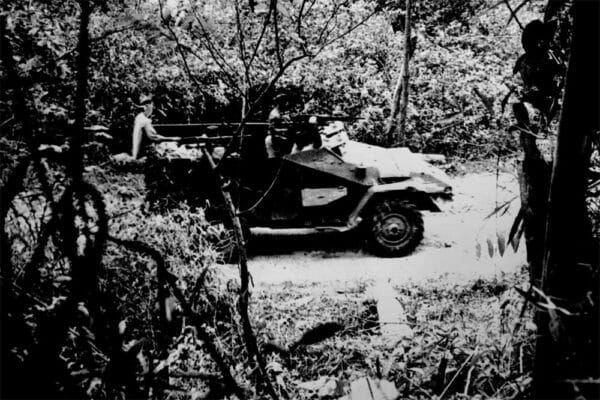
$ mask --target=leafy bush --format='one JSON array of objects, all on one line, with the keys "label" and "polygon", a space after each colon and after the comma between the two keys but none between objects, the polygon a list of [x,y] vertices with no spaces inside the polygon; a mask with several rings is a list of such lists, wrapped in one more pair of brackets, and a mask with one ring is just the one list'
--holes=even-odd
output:
[{"label": "leafy bush", "polygon": [[[391,22],[402,13],[393,7],[372,18],[359,28],[323,49],[316,58],[304,60],[294,65],[283,75],[276,91],[289,90],[296,92],[318,112],[330,112],[338,106],[348,114],[365,118],[353,133],[355,138],[382,145],[403,144],[413,149],[471,158],[486,158],[500,151],[509,152],[514,150],[509,140],[498,133],[505,129],[507,116],[499,111],[500,100],[509,90],[503,83],[511,78],[513,61],[520,50],[518,26],[514,22],[506,26],[509,14],[505,7],[485,8],[491,1],[419,1],[415,6],[417,47],[411,65],[412,72],[410,105],[407,137],[391,140],[383,135],[389,112],[393,89],[402,63],[403,51],[402,33]],[[156,100],[155,122],[181,122],[238,120],[241,100],[210,56],[193,38],[193,28],[183,24],[174,27],[184,42],[203,57],[188,57],[188,63],[194,82],[190,81],[175,42],[168,37],[164,22],[154,6],[130,4],[124,7],[110,3],[90,21],[93,41],[88,122],[109,125],[115,138],[114,152],[128,151],[135,106],[140,92],[153,92]],[[21,2],[8,2],[14,15],[9,25],[10,37],[16,52],[22,55],[19,65],[34,103],[36,126],[50,140],[67,132],[69,117],[68,106],[72,100],[75,56],[76,6],[60,7],[53,3],[30,7]],[[235,41],[228,42],[230,15],[211,6],[216,18],[208,26],[233,69],[239,67],[235,54],[238,50]],[[325,7],[314,15],[315,23],[307,26],[306,37],[315,36],[327,17],[326,3],[314,7]],[[475,87],[493,99],[497,115],[490,116],[473,91]],[[523,23],[534,17],[539,10],[538,1],[520,9],[519,17]],[[0,102],[0,116],[3,121],[9,118],[10,92],[5,92]],[[361,17],[361,3],[341,8],[344,18]],[[256,119],[265,118],[271,105],[268,98],[256,111]],[[270,65],[265,65],[252,86],[261,88]],[[290,36],[289,51],[294,51],[300,44],[288,31]],[[56,11],[66,23],[56,25]]]},{"label": "leafy bush", "polygon": [[[34,396],[36,389],[26,389],[22,380],[31,373],[41,373],[41,368],[51,367],[53,372],[47,374],[49,382],[39,383],[42,391],[54,386],[58,392],[79,398],[87,391],[87,397],[112,396],[96,387],[100,381],[118,391],[122,383],[111,370],[118,367],[107,363],[109,359],[115,360],[115,330],[118,325],[122,333],[123,348],[138,351],[124,356],[134,358],[119,367],[122,374],[135,378],[136,356],[141,349],[158,351],[155,345],[163,342],[162,337],[173,338],[182,335],[181,311],[173,300],[169,300],[172,319],[166,329],[159,319],[157,270],[155,262],[148,257],[128,250],[111,242],[106,246],[99,275],[99,291],[97,296],[91,296],[78,304],[76,316],[65,316],[63,306],[72,294],[70,264],[60,249],[61,239],[53,237],[45,247],[39,267],[25,271],[54,206],[44,196],[39,181],[30,169],[22,192],[17,195],[8,214],[6,226],[12,248],[13,272],[16,291],[12,291],[16,297],[5,304],[10,310],[4,322],[12,327],[10,338],[10,363],[15,375],[14,390]],[[223,334],[235,334],[236,323],[231,320],[232,293],[217,273],[222,256],[216,248],[223,232],[208,223],[201,209],[191,209],[184,204],[163,214],[147,212],[143,207],[145,191],[141,175],[117,171],[113,165],[102,166],[87,166],[85,179],[95,184],[103,194],[110,223],[110,234],[121,239],[133,239],[146,243],[164,255],[170,271],[178,279],[177,283],[195,311],[211,326],[215,326]],[[58,164],[48,161],[51,172],[49,182],[56,198],[64,191],[64,173]],[[7,152],[14,153],[18,148],[7,143]],[[57,363],[53,366],[45,365],[48,360]]]},{"label": "leafy bush", "polygon": [[280,365],[278,381],[280,390],[284,391],[292,398],[308,397],[312,394],[306,391],[306,381],[314,382],[322,377],[329,377],[339,382],[342,387],[364,375],[391,380],[406,398],[429,398],[440,395],[442,391],[451,399],[470,398],[514,398],[527,392],[530,385],[536,327],[529,322],[530,310],[520,316],[524,300],[511,286],[528,280],[526,274],[521,273],[489,281],[476,280],[459,284],[448,284],[438,280],[415,284],[400,285],[397,289],[397,297],[406,311],[408,323],[415,335],[388,347],[376,330],[367,327],[373,322],[369,312],[365,313],[370,307],[365,289],[370,283],[363,283],[340,294],[319,293],[320,288],[309,285],[286,284],[261,290],[252,309],[259,333],[267,340],[283,344],[292,343],[306,329],[333,318],[345,325],[345,329],[333,338],[321,343],[299,349],[287,359],[276,354],[268,356],[272,365]]}]

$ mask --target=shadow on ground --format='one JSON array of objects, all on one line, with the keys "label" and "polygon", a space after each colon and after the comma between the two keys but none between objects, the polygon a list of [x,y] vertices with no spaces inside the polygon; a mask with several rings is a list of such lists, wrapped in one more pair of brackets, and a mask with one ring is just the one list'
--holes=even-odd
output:
[{"label": "shadow on ground", "polygon": [[282,236],[259,234],[253,234],[250,241],[248,250],[249,256],[280,255],[297,253],[298,252],[323,252],[335,258],[339,253],[356,252],[362,252],[365,248],[364,239],[360,238],[358,233],[318,233],[320,234]]}]

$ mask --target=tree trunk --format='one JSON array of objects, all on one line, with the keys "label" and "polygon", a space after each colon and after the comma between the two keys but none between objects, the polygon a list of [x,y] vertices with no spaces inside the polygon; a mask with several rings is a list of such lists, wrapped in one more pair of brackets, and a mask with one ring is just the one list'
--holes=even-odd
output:
[{"label": "tree trunk", "polygon": [[88,0],[79,1],[81,9],[79,38],[78,49],[79,49],[77,62],[78,64],[77,85],[75,97],[75,122],[72,128],[70,148],[70,172],[73,180],[73,184],[80,186],[83,172],[83,159],[82,152],[83,136],[86,113],[86,101],[88,93],[88,79],[89,73],[88,69],[90,56],[90,50],[89,25],[92,6]]},{"label": "tree trunk", "polygon": [[402,96],[400,104],[399,117],[399,137],[403,137],[405,134],[407,115],[407,111],[409,95],[409,79],[410,73],[409,68],[411,40],[410,42],[411,30],[411,24],[412,0],[406,0],[405,38],[404,39],[405,46],[404,53],[404,60],[402,80]]},{"label": "tree trunk", "polygon": [[203,147],[203,153],[214,173],[217,184],[221,189],[221,193],[231,222],[238,252],[238,262],[240,269],[240,288],[238,302],[238,311],[240,315],[245,343],[247,348],[250,359],[255,358],[258,369],[259,376],[263,383],[266,391],[273,400],[278,398],[270,381],[266,368],[266,363],[258,347],[256,336],[254,334],[248,311],[250,291],[249,290],[249,273],[247,259],[247,253],[242,225],[239,217],[237,213],[237,209],[229,191],[223,187],[222,179],[217,170],[217,167],[208,151]]},{"label": "tree trunk", "polygon": [[600,66],[598,62],[600,5],[598,1],[576,0],[573,6],[574,20],[572,44],[550,189],[542,277],[542,289],[552,302],[574,314],[570,315],[557,309],[541,310],[537,312],[538,336],[534,369],[534,398],[572,398],[582,395],[588,398],[599,398],[598,379],[600,372],[598,356],[599,317],[598,244],[594,242],[586,209],[585,197],[589,167],[589,144],[591,137],[597,133],[600,126],[598,117],[599,103]]},{"label": "tree trunk", "polygon": [[401,71],[396,83],[395,87],[392,101],[392,105],[390,117],[386,130],[386,136],[391,144],[394,140],[394,134],[396,130],[398,121],[398,117],[403,90],[404,64],[403,65]]},{"label": "tree trunk", "polygon": [[395,87],[392,104],[392,108],[386,134],[390,141],[393,142],[396,129],[398,126],[398,138],[404,137],[406,124],[409,93],[409,63],[411,56],[411,24],[412,0],[406,0],[406,11],[404,31],[404,58],[402,68]]},{"label": "tree trunk", "polygon": [[[521,208],[527,252],[527,258],[530,275],[530,285],[541,289],[541,282],[544,254],[544,240],[546,224],[548,194],[550,183],[550,166],[544,159],[536,143],[536,138],[527,132],[520,132],[520,140],[524,155],[520,167],[519,181],[520,187]],[[519,126],[525,128],[519,120]],[[521,102],[514,106],[518,107]]]}]

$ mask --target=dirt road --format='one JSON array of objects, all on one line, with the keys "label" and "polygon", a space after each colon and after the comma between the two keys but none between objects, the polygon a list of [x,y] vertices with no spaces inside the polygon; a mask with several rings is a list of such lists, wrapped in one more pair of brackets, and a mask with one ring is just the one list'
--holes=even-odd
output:
[{"label": "dirt road", "polygon": [[[330,283],[336,285],[359,281],[389,281],[393,284],[442,278],[446,280],[459,282],[480,277],[491,278],[520,268],[526,262],[523,242],[516,253],[508,245],[502,257],[499,253],[499,237],[506,237],[519,206],[517,178],[512,174],[502,171],[498,176],[494,173],[468,174],[454,179],[454,201],[444,204],[445,213],[425,213],[425,238],[415,252],[408,256],[400,258],[378,258],[355,248],[356,244],[344,244],[344,239],[325,237],[283,239],[272,237],[259,237],[256,241],[261,249],[250,258],[249,267],[256,286],[276,284],[288,281],[308,283]],[[488,217],[497,208],[501,210],[494,215]],[[333,246],[334,250],[317,250]],[[234,272],[234,266],[228,266],[229,272]],[[491,258],[489,246],[494,251]]]}]

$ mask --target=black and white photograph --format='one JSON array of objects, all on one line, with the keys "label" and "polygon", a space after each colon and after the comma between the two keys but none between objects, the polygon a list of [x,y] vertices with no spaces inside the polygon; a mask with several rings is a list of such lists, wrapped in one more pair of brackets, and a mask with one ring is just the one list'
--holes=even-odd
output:
[{"label": "black and white photograph", "polygon": [[494,400],[600,400],[600,0],[2,0],[0,10],[0,399],[155,400]]}]

